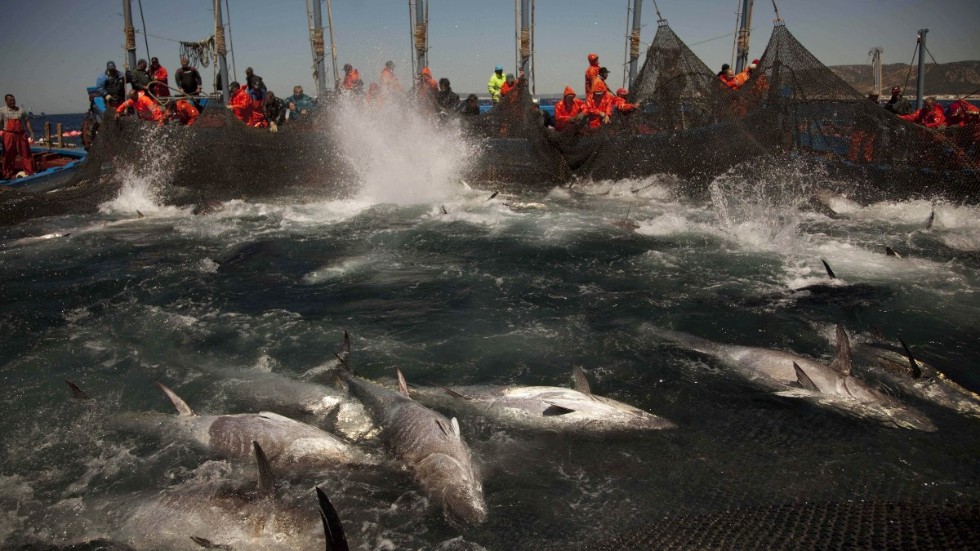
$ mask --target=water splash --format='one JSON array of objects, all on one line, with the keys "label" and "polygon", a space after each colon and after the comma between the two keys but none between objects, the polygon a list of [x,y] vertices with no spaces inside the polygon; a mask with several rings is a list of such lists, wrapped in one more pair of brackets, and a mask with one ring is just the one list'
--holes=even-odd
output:
[{"label": "water splash", "polygon": [[357,198],[375,203],[418,204],[447,198],[461,190],[460,177],[477,155],[477,145],[466,138],[458,122],[452,119],[440,120],[437,115],[422,113],[417,109],[398,102],[392,97],[382,105],[366,105],[358,98],[342,101],[332,115],[331,128],[336,134],[343,154],[357,172],[360,188]]},{"label": "water splash", "polygon": [[116,176],[123,182],[118,194],[114,199],[99,206],[99,211],[104,214],[136,214],[138,210],[143,213],[170,211],[177,211],[172,207],[164,207],[161,195],[164,187],[170,183],[173,174],[172,165],[176,157],[170,144],[165,127],[149,127],[141,138],[142,142],[141,147],[145,154],[140,156],[141,159],[149,159],[146,163],[126,166],[120,169]]}]

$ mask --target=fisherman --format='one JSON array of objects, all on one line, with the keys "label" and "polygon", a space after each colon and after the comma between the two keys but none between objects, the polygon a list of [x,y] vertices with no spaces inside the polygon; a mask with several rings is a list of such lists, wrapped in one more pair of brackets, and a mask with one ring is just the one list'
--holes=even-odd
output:
[{"label": "fisherman", "polygon": [[726,86],[730,89],[734,90],[738,88],[735,82],[735,78],[736,76],[733,70],[729,66],[719,77],[720,81]]},{"label": "fisherman", "polygon": [[436,96],[436,103],[442,113],[450,113],[458,110],[460,105],[460,97],[452,90],[450,82],[448,78],[441,78],[438,83],[439,90]]},{"label": "fisherman", "polygon": [[733,89],[740,89],[751,77],[758,65],[759,61],[758,59],[752,61],[743,71],[734,76],[734,85]]},{"label": "fisherman", "polygon": [[200,94],[202,89],[202,80],[200,75],[196,68],[190,66],[189,60],[185,55],[180,58],[181,67],[175,73],[175,83],[180,90],[187,96],[196,96]]},{"label": "fisherman", "polygon": [[309,117],[312,113],[315,107],[315,103],[313,99],[304,93],[302,86],[296,85],[293,89],[293,95],[286,98],[288,109],[287,119],[303,119]]},{"label": "fisherman", "polygon": [[723,64],[720,71],[718,72],[716,76],[720,78],[727,74],[728,70],[731,68],[729,64]]},{"label": "fisherman", "polygon": [[[604,67],[600,67],[598,74],[598,78],[602,79],[605,83],[609,74],[609,69],[603,66]],[[607,83],[607,89],[609,85]]]},{"label": "fisherman", "polygon": [[576,132],[578,128],[585,116],[584,112],[585,102],[576,98],[576,94],[572,88],[566,85],[563,95],[563,99],[554,105],[554,122],[553,126],[556,131],[563,132]]},{"label": "fisherman", "polygon": [[199,110],[191,102],[184,98],[180,98],[175,101],[171,101],[167,107],[171,120],[176,121],[185,126],[192,126],[199,115]]},{"label": "fisherman", "polygon": [[909,101],[902,96],[902,89],[896,86],[891,89],[891,96],[884,108],[898,115],[907,115],[913,112],[913,109]]},{"label": "fisherman", "polygon": [[432,76],[431,71],[429,67],[423,67],[420,71],[417,78],[415,90],[416,94],[416,98],[420,105],[432,108],[436,105],[436,97],[438,90],[438,85]]},{"label": "fisherman", "polygon": [[[255,81],[263,82],[262,76],[255,75],[252,67],[247,67],[245,72],[246,74],[246,85],[248,90],[254,89],[253,88]],[[267,90],[262,82],[261,86],[263,91]]]},{"label": "fisherman", "polygon": [[251,114],[247,125],[258,128],[269,128],[269,123],[264,114],[264,103],[268,93],[264,84],[261,79],[256,78],[252,80],[252,84],[248,91],[248,96],[251,103]]},{"label": "fisherman", "polygon": [[598,77],[601,68],[599,64],[599,56],[594,53],[590,53],[587,57],[589,65],[585,72],[585,96],[587,99],[592,95],[593,81]]},{"label": "fisherman", "polygon": [[587,98],[584,110],[588,123],[588,127],[592,129],[598,128],[604,124],[608,124],[613,113],[615,105],[613,95],[609,93],[604,81],[597,79],[593,85],[592,94]]},{"label": "fisherman", "polygon": [[166,117],[164,111],[159,104],[146,94],[145,91],[139,88],[134,88],[130,93],[129,98],[117,107],[115,115],[117,119],[128,112],[129,109],[133,109],[138,117],[143,120],[156,122],[162,125]]},{"label": "fisherman", "polygon": [[616,111],[624,114],[632,112],[637,109],[638,105],[628,102],[628,90],[624,88],[618,88],[612,102]]},{"label": "fisherman", "polygon": [[880,99],[879,95],[874,88],[870,89],[867,97],[868,101],[878,106]]},{"label": "fisherman", "polygon": [[131,71],[127,71],[126,80],[133,88],[147,89],[150,82],[151,78],[147,70],[148,66],[146,59],[140,59],[137,63],[137,68]]},{"label": "fisherman", "polygon": [[157,57],[152,57],[150,61],[149,74],[153,82],[150,86],[149,91],[157,98],[169,97],[170,94],[167,69],[161,65]]},{"label": "fisherman", "polygon": [[275,96],[272,91],[267,91],[265,99],[263,103],[263,113],[266,119],[269,123],[270,129],[275,129],[284,122],[287,109],[283,101]]},{"label": "fisherman", "polygon": [[494,71],[491,75],[488,82],[488,92],[490,93],[492,101],[495,103],[500,100],[501,92],[502,87],[506,81],[506,78],[503,73],[504,69],[502,65],[496,65]]},{"label": "fisherman", "polygon": [[[507,74],[505,81],[501,87],[500,93],[500,97],[508,96],[510,93],[516,89],[519,83],[515,78],[514,74]],[[512,100],[517,97],[515,95],[508,99]]]},{"label": "fisherman", "polygon": [[346,91],[351,92],[354,90],[355,82],[360,79],[358,70],[348,63],[343,66],[344,73],[344,77],[340,87],[341,91]]},{"label": "fisherman", "polygon": [[480,115],[480,110],[479,99],[476,94],[469,94],[460,109],[461,114],[465,116],[476,116]]},{"label": "fisherman", "polygon": [[0,130],[3,130],[2,135],[3,152],[2,161],[2,177],[12,181],[21,171],[28,176],[34,174],[30,142],[36,138],[26,111],[16,105],[16,98],[11,94],[5,94],[5,104],[0,110]]},{"label": "fisherman", "polygon": [[964,126],[968,124],[974,124],[980,121],[980,110],[975,106],[964,99],[960,98],[953,102],[947,107],[946,116],[947,122],[949,126]]},{"label": "fisherman", "polygon": [[110,105],[117,105],[124,100],[126,95],[125,88],[125,78],[116,68],[114,61],[107,61],[105,72],[98,77],[96,85],[100,93]]},{"label": "fisherman", "polygon": [[365,97],[365,104],[369,106],[373,106],[380,105],[382,100],[381,88],[379,84],[373,82],[368,86],[368,91]]},{"label": "fisherman", "polygon": [[391,93],[402,92],[403,88],[394,72],[395,64],[392,60],[388,60],[385,65],[381,73],[380,80],[381,88],[384,93]]},{"label": "fisherman", "polygon": [[228,108],[232,110],[235,117],[247,125],[251,119],[252,103],[247,88],[241,86],[236,80],[230,83],[229,93],[230,91],[230,98]]},{"label": "fisherman", "polygon": [[946,119],[942,107],[937,102],[935,97],[929,97],[924,100],[922,108],[915,112],[907,115],[899,115],[902,119],[923,125],[928,128],[940,128],[946,126]]}]

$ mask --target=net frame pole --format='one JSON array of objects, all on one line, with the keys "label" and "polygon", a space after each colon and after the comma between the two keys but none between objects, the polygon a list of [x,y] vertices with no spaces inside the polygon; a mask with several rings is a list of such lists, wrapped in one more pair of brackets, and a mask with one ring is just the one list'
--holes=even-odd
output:
[{"label": "net frame pole", "polygon": [[126,57],[126,71],[136,69],[136,61],[135,31],[133,23],[131,0],[123,0],[123,9],[125,28],[124,26]]},{"label": "net frame pole", "polygon": [[[221,92],[223,104],[228,105],[230,98],[230,82],[228,78],[228,71],[226,58],[226,54],[218,49],[217,53],[219,74],[221,78],[222,88]],[[215,35],[218,35],[217,29],[224,27],[221,5],[221,0],[215,0],[214,4],[215,14]]]},{"label": "net frame pole", "polygon": [[426,0],[415,0],[415,13],[414,17],[415,25],[414,34],[415,32],[415,39],[414,44],[417,70],[419,71],[428,66],[427,53],[427,22],[426,13],[427,11]]},{"label": "net frame pole", "polygon": [[521,0],[521,31],[519,39],[520,49],[519,53],[520,59],[520,69],[526,76],[529,72],[530,48],[529,40],[530,36],[530,0]]},{"label": "net frame pole", "polygon": [[754,0],[743,0],[742,4],[739,28],[737,38],[737,52],[735,72],[738,73],[742,72],[748,64],[750,35],[751,23]]},{"label": "net frame pole", "polygon": [[[318,97],[322,97],[326,90],[325,56],[321,55],[314,46],[314,52],[315,76]],[[323,25],[322,22],[322,15],[321,0],[313,0],[312,4],[313,28],[311,31],[311,40],[313,40],[318,31],[322,36]]]},{"label": "net frame pole", "polygon": [[639,49],[639,40],[641,29],[641,14],[642,0],[634,0],[633,7],[633,18],[630,45],[629,78],[629,83],[628,88],[631,90],[636,79],[638,69]]},{"label": "net frame pole", "polygon": [[916,109],[921,109],[924,101],[925,75],[926,35],[929,29],[920,29],[918,32],[918,46],[919,50],[918,54],[919,58],[917,88]]}]

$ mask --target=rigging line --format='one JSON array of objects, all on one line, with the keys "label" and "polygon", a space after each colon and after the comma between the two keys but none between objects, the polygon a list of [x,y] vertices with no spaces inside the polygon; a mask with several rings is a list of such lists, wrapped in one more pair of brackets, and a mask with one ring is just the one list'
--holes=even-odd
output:
[{"label": "rigging line", "polygon": [[625,37],[626,39],[626,44],[624,52],[624,57],[626,61],[623,65],[624,69],[623,76],[623,87],[627,87],[628,75],[629,56],[631,29],[630,21],[631,17],[631,8],[632,0],[626,0],[627,4],[626,17],[626,23],[627,33]]},{"label": "rigging line", "polygon": [[[741,13],[740,11],[742,2],[740,0],[736,0],[738,3],[735,14],[736,16],[736,21],[735,32],[718,38],[718,39],[727,37],[728,36],[737,36],[738,32],[741,22]],[[735,57],[736,53],[737,39],[733,40],[730,61],[730,65],[735,65]],[[709,39],[710,41],[715,39]]]},{"label": "rigging line", "polygon": [[146,31],[146,27],[143,9],[142,6],[142,0],[138,0],[139,7],[141,20],[142,24],[147,57],[151,57],[149,48],[148,44],[148,40]]},{"label": "rigging line", "polygon": [[687,45],[690,47],[707,43],[713,41],[732,36],[736,36],[737,32],[732,32],[734,33],[730,33],[703,40],[698,42],[690,43]]},{"label": "rigging line", "polygon": [[927,46],[925,49],[929,56],[932,60],[934,64],[939,65],[939,64],[933,56]]},{"label": "rigging line", "polygon": [[229,43],[229,48],[231,51],[233,73],[234,77],[233,80],[237,80],[237,68],[235,60],[235,55],[233,42],[231,21],[230,8],[228,4],[228,0],[225,0],[225,13],[227,16],[228,23],[227,23]]},{"label": "rigging line", "polygon": [[183,41],[173,39],[144,32],[145,35],[148,36],[180,44]]},{"label": "rigging line", "polygon": [[911,73],[912,69],[914,63],[916,58],[916,54],[918,53],[918,41],[912,55],[912,59],[909,64],[909,67],[905,81],[902,87],[902,91],[905,92],[906,88],[907,88]]}]

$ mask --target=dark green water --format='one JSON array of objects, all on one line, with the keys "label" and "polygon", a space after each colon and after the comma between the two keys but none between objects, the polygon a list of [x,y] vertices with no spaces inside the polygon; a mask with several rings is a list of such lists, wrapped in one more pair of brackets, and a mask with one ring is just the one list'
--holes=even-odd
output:
[{"label": "dark green water", "polygon": [[[415,384],[513,384],[569,386],[572,365],[584,366],[596,391],[675,421],[676,430],[610,439],[571,438],[502,429],[485,420],[460,418],[463,434],[481,465],[489,519],[478,527],[458,526],[428,504],[406,472],[389,469],[334,470],[310,477],[280,472],[287,498],[314,511],[313,484],[327,489],[343,520],[353,549],[526,549],[591,547],[677,518],[806,503],[881,501],[974,507],[980,500],[980,421],[921,400],[903,399],[935,421],[937,433],[902,430],[783,397],[745,381],[717,360],[662,342],[649,329],[665,326],[724,342],[776,348],[830,361],[834,325],[841,322],[855,341],[868,340],[875,331],[904,338],[922,358],[971,391],[980,390],[980,214],[976,209],[937,204],[934,226],[922,229],[933,206],[926,202],[841,206],[842,220],[798,212],[798,184],[748,191],[722,180],[706,203],[676,200],[656,179],[594,184],[535,196],[487,198],[490,191],[447,188],[422,205],[394,205],[367,199],[314,204],[230,204],[220,213],[200,218],[138,198],[96,216],[47,219],[0,230],[0,371],[5,395],[0,423],[0,542],[63,545],[106,537],[140,549],[171,547],[129,519],[129,513],[170,487],[251,486],[255,467],[221,460],[184,443],[116,429],[106,420],[118,412],[172,411],[153,383],[167,382],[201,413],[253,412],[248,397],[221,391],[227,374],[270,372],[292,379],[331,360],[345,330],[351,333],[357,371],[368,378],[392,377],[396,366]],[[805,286],[828,283],[820,259],[828,261],[841,281],[827,291],[810,293]],[[97,404],[73,401],[63,379],[75,380]],[[627,213],[640,225],[634,233],[610,224]],[[71,235],[27,244],[17,239],[54,232]],[[242,541],[233,548],[275,548],[268,540]],[[786,535],[763,536],[761,543],[781,547]],[[813,541],[836,541],[816,526]],[[148,218],[103,226],[130,218],[138,207]],[[905,258],[885,257],[886,244]],[[377,441],[361,445],[379,453]]]}]

